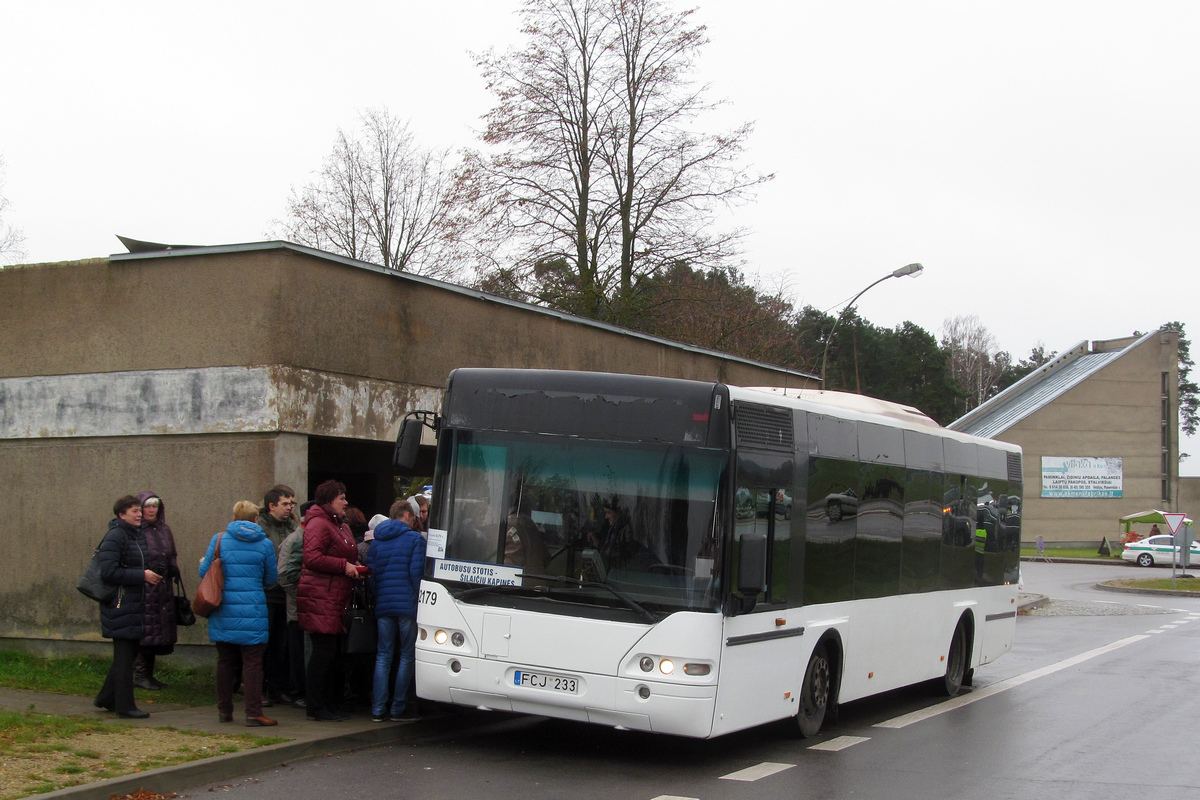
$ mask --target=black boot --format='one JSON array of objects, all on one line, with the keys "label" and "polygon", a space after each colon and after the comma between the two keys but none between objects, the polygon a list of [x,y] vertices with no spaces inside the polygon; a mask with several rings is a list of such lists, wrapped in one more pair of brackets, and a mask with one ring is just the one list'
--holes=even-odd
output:
[{"label": "black boot", "polygon": [[160,686],[155,683],[150,677],[152,673],[154,656],[139,651],[135,657],[133,663],[133,683],[135,687],[153,691],[159,690]]}]

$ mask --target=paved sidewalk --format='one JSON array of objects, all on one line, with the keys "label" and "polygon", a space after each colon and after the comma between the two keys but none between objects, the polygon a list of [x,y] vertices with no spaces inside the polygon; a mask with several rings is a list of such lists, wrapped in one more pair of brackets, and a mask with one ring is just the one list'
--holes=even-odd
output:
[{"label": "paved sidewalk", "polygon": [[278,726],[246,728],[237,706],[233,723],[219,724],[215,705],[195,707],[148,702],[140,696],[139,707],[151,713],[145,720],[118,720],[115,714],[93,707],[91,697],[86,697],[0,688],[0,709],[14,710],[119,721],[141,727],[168,727],[224,734],[249,734],[291,738],[289,742],[219,756],[100,781],[38,795],[39,798],[69,798],[73,800],[106,800],[113,795],[127,795],[141,788],[163,794],[177,792],[271,768],[298,759],[408,740],[428,733],[435,724],[439,730],[451,730],[473,723],[474,713],[423,701],[423,720],[403,723],[373,723],[368,713],[359,713],[342,722],[316,722],[306,718],[304,710],[277,706],[264,711],[279,722]]}]

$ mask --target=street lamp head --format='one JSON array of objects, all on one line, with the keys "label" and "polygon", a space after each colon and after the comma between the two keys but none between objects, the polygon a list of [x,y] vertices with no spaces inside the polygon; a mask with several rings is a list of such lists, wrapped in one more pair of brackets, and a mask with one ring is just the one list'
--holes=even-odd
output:
[{"label": "street lamp head", "polygon": [[901,277],[909,275],[917,276],[923,272],[923,265],[919,263],[911,263],[892,272],[890,277]]},{"label": "street lamp head", "polygon": [[923,272],[923,265],[919,263],[911,263],[903,267],[899,268],[870,284],[852,298],[835,320],[826,341],[821,364],[821,380],[824,387],[826,380],[826,370],[829,348],[839,323],[846,313],[863,294],[871,288],[890,278],[899,277],[910,275],[917,276]]}]

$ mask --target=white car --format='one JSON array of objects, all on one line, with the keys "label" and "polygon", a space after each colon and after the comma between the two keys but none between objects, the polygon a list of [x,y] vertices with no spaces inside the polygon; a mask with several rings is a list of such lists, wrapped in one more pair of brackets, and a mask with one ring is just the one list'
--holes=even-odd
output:
[{"label": "white car", "polygon": [[[1172,534],[1152,536],[1134,543],[1128,544],[1122,552],[1121,557],[1125,560],[1136,563],[1141,566],[1149,567],[1158,564],[1169,565],[1174,557],[1176,563],[1181,563],[1180,558],[1179,548],[1174,545]],[[1195,565],[1200,565],[1200,542],[1193,541],[1190,548],[1190,564]]]}]

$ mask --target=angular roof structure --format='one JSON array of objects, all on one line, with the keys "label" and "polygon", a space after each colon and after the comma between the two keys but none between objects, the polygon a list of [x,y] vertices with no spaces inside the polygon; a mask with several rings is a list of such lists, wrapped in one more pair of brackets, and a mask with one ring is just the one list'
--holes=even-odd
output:
[{"label": "angular roof structure", "polygon": [[1106,366],[1114,362],[1149,338],[1158,334],[1157,330],[1139,337],[1123,348],[1109,351],[1093,352],[1086,340],[1077,344],[1002,392],[947,426],[951,429],[978,436],[993,438],[1047,405]]}]

